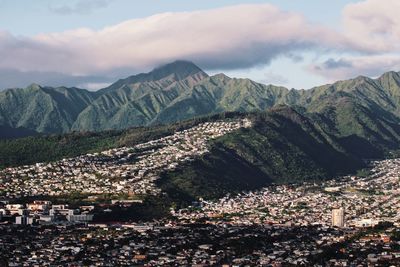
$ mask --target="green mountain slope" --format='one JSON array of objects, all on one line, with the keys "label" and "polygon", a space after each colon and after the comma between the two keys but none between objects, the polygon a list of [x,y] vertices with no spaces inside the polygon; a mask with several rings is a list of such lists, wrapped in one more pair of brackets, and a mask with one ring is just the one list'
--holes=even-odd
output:
[{"label": "green mountain slope", "polygon": [[199,197],[214,198],[229,192],[236,192],[248,189],[255,189],[273,183],[281,183],[305,181],[314,181],[331,178],[340,174],[350,173],[364,167],[363,158],[348,151],[346,146],[342,144],[342,139],[332,135],[324,130],[319,123],[310,118],[310,114],[304,115],[300,112],[287,106],[278,106],[267,112],[260,112],[249,114],[232,113],[192,120],[166,126],[140,127],[122,131],[109,131],[98,133],[76,133],[61,135],[30,137],[11,140],[0,140],[0,168],[4,167],[50,161],[120,146],[131,145],[168,135],[201,122],[222,119],[228,117],[248,116],[253,122],[253,127],[237,131],[217,139],[210,144],[210,152],[192,162],[180,166],[177,170],[164,173],[159,181],[159,185],[173,201],[190,201]]},{"label": "green mountain slope", "polygon": [[337,175],[356,171],[364,166],[362,159],[348,152],[345,147],[341,145],[341,140],[323,131],[321,127],[310,119],[291,108],[286,106],[279,106],[266,113],[259,113],[252,115],[254,126],[222,137],[212,144],[211,152],[200,159],[177,170],[165,173],[159,184],[169,195],[178,199],[192,200],[201,197],[212,198],[221,196],[227,193],[259,188],[271,183],[281,183],[305,181],[314,181],[331,178]]},{"label": "green mountain slope", "polygon": [[171,122],[177,120],[187,119],[191,117],[223,112],[226,111],[235,111],[244,112],[265,110],[275,105],[281,97],[288,93],[287,89],[282,87],[268,86],[257,83],[247,79],[233,79],[221,74],[219,74],[203,80],[193,88],[177,98],[165,109],[158,114],[154,121],[160,123]]},{"label": "green mountain slope", "polygon": [[94,100],[96,94],[85,90],[74,88],[67,88],[63,87],[57,88],[44,87],[34,84],[24,89],[11,89],[0,92],[0,125],[8,126],[13,128],[17,128],[21,127],[39,132],[50,133],[55,133],[68,132],[80,112]]},{"label": "green mountain slope", "polygon": [[25,137],[38,135],[38,133],[34,131],[23,128],[14,128],[7,126],[0,126],[0,139],[5,139],[20,138]]},{"label": "green mountain slope", "polygon": [[[264,111],[280,104],[303,108],[304,112],[315,114],[313,119],[318,119],[326,132],[339,137],[348,137],[349,141],[359,136],[378,145],[382,143],[386,146],[399,141],[398,128],[400,113],[400,74],[395,72],[389,72],[376,79],[361,77],[313,88],[309,90],[289,90],[285,88],[257,83],[248,79],[235,79],[222,74],[209,76],[193,63],[184,61],[177,61],[155,69],[149,73],[139,74],[120,80],[108,87],[95,92],[74,88],[53,88],[34,85],[24,89],[10,89],[0,93],[0,125],[15,128],[21,127],[41,133],[64,133],[72,131],[100,131],[110,129],[125,129],[130,127],[169,123],[206,115],[229,111],[251,112],[256,111]],[[360,146],[353,148],[358,150]]]},{"label": "green mountain slope", "polygon": [[[308,113],[302,108],[295,109],[284,105],[279,105],[265,112],[220,114],[216,116],[194,119],[179,123],[163,126],[141,127],[119,131],[108,131],[97,133],[76,133],[61,135],[31,137],[9,140],[0,140],[0,168],[19,165],[50,161],[120,146],[128,146],[169,135],[203,121],[209,121],[231,117],[248,117],[254,122],[251,128],[241,129],[210,142],[210,152],[191,162],[179,166],[176,170],[163,173],[158,185],[168,194],[168,200],[177,203],[187,203],[200,197],[209,198],[216,198],[231,192],[256,189],[272,183],[287,183],[305,181],[318,181],[322,179],[329,179],[339,175],[353,173],[365,167],[364,157],[382,157],[388,152],[400,148],[400,142],[384,142],[380,139],[370,138],[362,132],[345,135],[338,132],[332,120],[342,120],[327,116],[337,113]],[[357,109],[352,109],[350,118],[360,118]],[[400,130],[393,126],[392,130],[399,134]],[[363,129],[367,132],[374,127]],[[365,113],[368,119],[369,114]]]},{"label": "green mountain slope", "polygon": [[147,74],[141,74],[120,80],[109,87],[99,91],[100,97],[98,98],[79,115],[72,128],[74,130],[88,130],[95,131],[107,129],[122,129],[134,126],[140,126],[150,124],[154,118],[174,101],[175,99],[184,94],[203,79],[209,76],[192,63],[181,61],[177,61],[156,69]]}]

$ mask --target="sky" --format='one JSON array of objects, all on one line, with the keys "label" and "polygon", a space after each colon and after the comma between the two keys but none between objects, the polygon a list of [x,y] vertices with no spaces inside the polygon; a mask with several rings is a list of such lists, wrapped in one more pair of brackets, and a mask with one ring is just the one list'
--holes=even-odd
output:
[{"label": "sky", "polygon": [[210,74],[224,73],[231,77],[248,78],[259,82],[299,89],[307,89],[315,86],[362,75],[376,78],[386,71],[400,71],[400,18],[397,13],[400,8],[400,0],[272,0],[268,1],[212,0],[142,0],[0,0],[0,88],[23,87],[33,83],[51,86],[75,86],[92,90],[104,87],[120,78],[147,71],[164,64],[177,60],[190,60]]}]

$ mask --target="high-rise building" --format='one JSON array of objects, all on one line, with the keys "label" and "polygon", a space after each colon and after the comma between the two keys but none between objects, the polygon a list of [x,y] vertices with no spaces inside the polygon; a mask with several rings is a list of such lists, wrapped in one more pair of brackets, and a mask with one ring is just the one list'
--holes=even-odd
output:
[{"label": "high-rise building", "polygon": [[344,227],[345,222],[344,213],[344,209],[342,208],[337,208],[332,210],[332,226],[339,227]]},{"label": "high-rise building", "polygon": [[29,225],[33,224],[35,220],[33,219],[35,218],[25,215],[21,215],[23,216],[16,216],[15,221],[16,224],[23,225]]}]

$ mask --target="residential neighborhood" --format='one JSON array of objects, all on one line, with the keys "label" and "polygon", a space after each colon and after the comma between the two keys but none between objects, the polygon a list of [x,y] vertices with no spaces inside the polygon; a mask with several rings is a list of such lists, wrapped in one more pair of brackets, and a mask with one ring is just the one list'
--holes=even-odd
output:
[{"label": "residential neighborhood", "polygon": [[207,141],[214,139],[243,127],[251,127],[251,121],[247,119],[207,122],[162,138],[139,144],[132,147],[124,147],[112,149],[98,153],[88,154],[51,163],[38,163],[34,165],[10,168],[0,171],[0,198],[9,199],[17,199],[22,197],[41,196],[59,196],[74,193],[85,194],[95,196],[101,194],[119,194],[123,193],[134,195],[156,195],[161,192],[154,184],[162,171],[175,169],[178,165],[191,160],[208,152]]},{"label": "residential neighborhood", "polygon": [[328,227],[332,222],[332,210],[339,208],[343,209],[345,226],[354,227],[374,226],[383,221],[400,225],[400,159],[389,159],[381,161],[374,161],[370,163],[371,168],[369,175],[365,177],[347,176],[336,179],[318,183],[310,183],[270,186],[255,192],[244,192],[235,196],[229,195],[216,201],[201,200],[196,207],[172,211],[175,216],[181,220],[187,220],[193,222],[205,219],[211,223],[222,219],[232,224],[249,225],[256,223],[295,226],[323,225]]},{"label": "residential neighborhood", "polygon": [[[251,124],[249,120],[233,120],[199,124],[192,128],[155,140],[129,147],[114,149],[50,163],[41,163],[30,166],[7,168],[1,172],[2,192],[0,203],[0,266],[220,266],[400,266],[400,159],[390,159],[370,162],[367,174],[344,176],[331,180],[282,185],[274,184],[258,190],[231,194],[216,200],[199,199],[186,208],[170,208],[171,217],[157,220],[137,222],[115,221],[101,222],[93,219],[100,212],[105,215],[115,207],[135,205],[143,201],[139,198],[131,197],[127,199],[111,198],[108,204],[81,205],[59,202],[56,197],[78,192],[94,199],[98,195],[109,193],[112,197],[125,192],[128,196],[163,194],[155,183],[162,171],[176,168],[181,164],[207,152],[210,140]],[[44,200],[45,196],[54,197],[55,202]]]}]

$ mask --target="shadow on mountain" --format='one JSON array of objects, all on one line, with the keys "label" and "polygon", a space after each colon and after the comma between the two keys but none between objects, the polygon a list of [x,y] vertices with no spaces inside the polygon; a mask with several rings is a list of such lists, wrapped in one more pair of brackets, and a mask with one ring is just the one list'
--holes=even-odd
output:
[{"label": "shadow on mountain", "polygon": [[14,128],[7,126],[0,126],[0,139],[6,139],[19,138],[31,136],[36,136],[40,134],[38,132],[29,129],[23,128]]},{"label": "shadow on mountain", "polygon": [[335,139],[318,129],[309,119],[291,108],[285,106],[274,109],[270,112],[253,114],[252,117],[254,124],[252,128],[242,129],[233,133],[223,136],[212,143],[210,153],[176,170],[164,173],[159,184],[163,190],[173,199],[184,199],[188,201],[201,197],[208,198],[217,198],[229,193],[257,189],[272,183],[287,183],[307,181],[318,181],[332,178],[336,176],[354,172],[366,166],[362,159],[347,153]]},{"label": "shadow on mountain", "polygon": [[273,181],[267,174],[263,172],[256,166],[237,154],[235,150],[230,149],[218,143],[213,146],[211,153],[201,158],[174,171],[165,172],[161,177],[158,184],[167,195],[175,200],[192,201],[200,197],[209,198],[220,197],[228,193],[235,192],[239,192],[245,190],[253,190],[269,184]]},{"label": "shadow on mountain", "polygon": [[384,156],[383,151],[374,146],[367,140],[356,135],[351,135],[346,137],[340,138],[338,139],[339,143],[350,153],[360,158],[380,158]]}]

